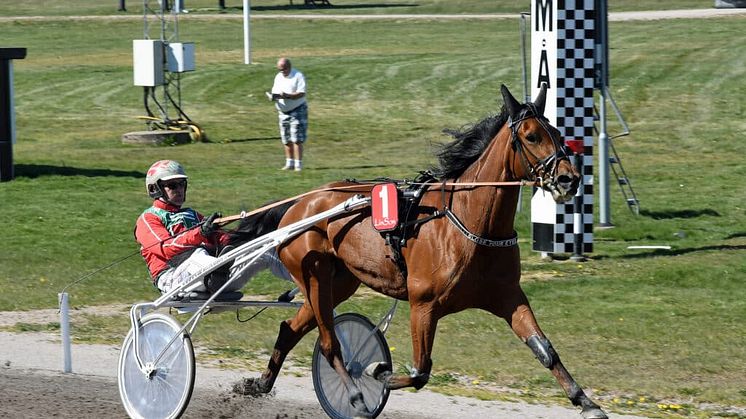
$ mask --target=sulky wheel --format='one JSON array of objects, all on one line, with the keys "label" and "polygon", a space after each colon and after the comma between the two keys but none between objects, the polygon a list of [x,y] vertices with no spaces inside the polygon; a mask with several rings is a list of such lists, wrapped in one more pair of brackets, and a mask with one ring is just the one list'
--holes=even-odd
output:
[{"label": "sulky wheel", "polygon": [[[138,339],[141,360],[147,367],[144,373],[138,366],[134,349],[134,330],[130,330],[124,341],[120,355],[118,370],[119,392],[123,405],[131,418],[177,418],[183,413],[190,400],[194,384],[195,370],[195,361],[193,347],[188,333],[182,333],[168,346],[169,342],[181,329],[181,325],[171,316],[158,313],[151,313],[142,318]],[[154,366],[153,361],[167,347],[164,354]]]},{"label": "sulky wheel", "polygon": [[[380,414],[386,403],[390,392],[383,383],[363,373],[366,367],[372,363],[384,362],[391,366],[391,357],[389,348],[383,333],[364,316],[354,313],[346,313],[335,317],[335,331],[341,346],[342,354],[347,370],[353,381],[363,393],[367,409],[374,418]],[[320,345],[317,338],[312,361],[312,375],[315,393],[324,411],[333,419],[353,418],[355,411],[350,403],[349,394],[336,371],[332,368],[321,352]]]}]

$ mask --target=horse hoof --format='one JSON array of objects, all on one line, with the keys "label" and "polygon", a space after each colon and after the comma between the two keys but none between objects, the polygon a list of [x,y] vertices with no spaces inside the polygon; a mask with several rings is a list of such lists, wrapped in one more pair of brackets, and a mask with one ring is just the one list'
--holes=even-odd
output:
[{"label": "horse hoof", "polygon": [[255,378],[245,378],[233,384],[232,390],[234,393],[246,396],[259,396],[268,393],[270,389],[266,389],[261,383],[259,379]]},{"label": "horse hoof", "polygon": [[588,408],[581,411],[581,416],[585,419],[608,419],[608,417],[603,410],[597,407],[592,408]]},{"label": "horse hoof", "polygon": [[367,366],[364,371],[365,375],[373,378],[378,381],[383,382],[392,374],[391,367],[388,363],[382,362],[375,362],[377,363],[372,363]]},{"label": "horse hoof", "polygon": [[368,411],[364,401],[363,396],[361,392],[356,392],[350,396],[350,402],[352,406],[355,410],[354,419],[372,419],[373,415]]}]

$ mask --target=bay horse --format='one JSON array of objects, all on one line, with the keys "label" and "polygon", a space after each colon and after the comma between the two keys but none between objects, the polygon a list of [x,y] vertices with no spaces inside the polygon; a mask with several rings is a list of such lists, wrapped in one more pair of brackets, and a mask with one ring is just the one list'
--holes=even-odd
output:
[{"label": "bay horse", "polygon": [[[514,225],[519,186],[496,187],[494,183],[524,180],[535,181],[559,203],[572,199],[581,178],[571,163],[559,132],[544,116],[546,84],[533,103],[520,104],[503,84],[501,89],[504,105],[499,113],[470,126],[444,131],[456,138],[438,151],[439,166],[432,169],[436,181],[424,188],[415,216],[422,220],[400,250],[401,263],[396,262],[392,249],[371,225],[371,208],[366,207],[324,220],[278,248],[278,254],[305,297],[305,302],[294,317],[281,323],[271,358],[263,376],[243,381],[244,392],[269,392],[289,351],[310,331],[318,326],[320,346],[323,354],[349,391],[351,404],[361,417],[369,417],[362,395],[346,370],[334,328],[333,308],[353,295],[361,283],[380,293],[409,303],[413,359],[411,375],[394,375],[390,365],[371,365],[365,371],[392,389],[411,387],[419,390],[428,382],[432,367],[431,354],[439,318],[470,308],[485,310],[505,320],[515,333],[531,350],[542,365],[550,370],[572,403],[581,408],[581,415],[587,419],[607,418],[605,412],[588,397],[565,368],[556,351],[539,326],[520,284],[520,257]],[[242,222],[234,236],[241,242],[329,209],[356,194],[370,194],[372,186],[349,181],[333,183]]]}]

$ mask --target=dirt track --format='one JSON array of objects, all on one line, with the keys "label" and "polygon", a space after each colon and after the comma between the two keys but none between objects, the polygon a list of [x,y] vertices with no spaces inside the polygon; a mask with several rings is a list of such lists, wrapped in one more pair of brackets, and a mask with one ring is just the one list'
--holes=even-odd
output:
[{"label": "dirt track", "polygon": [[[17,334],[0,332],[0,417],[15,418],[75,417],[82,418],[127,417],[119,398],[116,380],[119,347],[104,345],[72,345],[72,373],[62,373],[63,359],[59,336],[40,333],[27,333]],[[232,384],[245,377],[254,377],[260,374],[254,371],[224,370],[198,365],[193,396],[184,417],[189,418],[321,418],[326,416],[318,404],[310,377],[281,374],[270,396],[254,398],[235,395],[229,391]],[[391,419],[444,419],[448,418],[575,419],[580,417],[577,410],[569,405],[555,406],[478,400],[461,397],[450,397],[424,390],[417,392],[393,391],[380,418]],[[635,416],[611,415],[616,419],[641,419]]]},{"label": "dirt track", "polygon": [[[52,374],[36,370],[19,370],[4,368],[0,374],[0,417],[15,418],[43,418],[47,417],[80,418],[125,418],[127,415],[119,399],[117,387],[112,380],[104,377],[73,374]],[[197,389],[183,418],[233,418],[237,417],[254,418],[302,418],[323,417],[324,413],[318,405],[300,402],[291,404],[279,403],[272,397],[253,398],[237,396],[225,391]]]}]

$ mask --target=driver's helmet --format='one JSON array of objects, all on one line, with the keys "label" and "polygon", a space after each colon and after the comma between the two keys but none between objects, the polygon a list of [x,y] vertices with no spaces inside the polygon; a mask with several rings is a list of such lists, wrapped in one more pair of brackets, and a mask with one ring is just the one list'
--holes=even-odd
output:
[{"label": "driver's helmet", "polygon": [[177,162],[172,160],[162,160],[154,163],[147,171],[145,184],[149,196],[154,199],[159,198],[163,196],[163,190],[159,182],[161,181],[180,178],[187,179],[183,166]]}]

